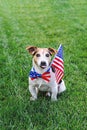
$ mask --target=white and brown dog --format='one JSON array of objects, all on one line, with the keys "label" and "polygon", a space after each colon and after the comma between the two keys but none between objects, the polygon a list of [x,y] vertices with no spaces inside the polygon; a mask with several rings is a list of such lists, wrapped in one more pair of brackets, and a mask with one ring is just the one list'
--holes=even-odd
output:
[{"label": "white and brown dog", "polygon": [[36,100],[37,98],[38,90],[43,91],[48,91],[46,92],[51,93],[51,99],[52,101],[56,101],[57,99],[57,94],[62,92],[66,90],[66,88],[63,80],[59,82],[61,83],[57,84],[56,80],[55,73],[54,69],[51,66],[50,68],[51,58],[52,54],[55,54],[56,52],[56,50],[52,48],[39,48],[32,46],[30,46],[26,48],[29,52],[29,53],[33,55],[33,65],[29,75],[29,90],[32,96],[30,99],[31,100]]}]

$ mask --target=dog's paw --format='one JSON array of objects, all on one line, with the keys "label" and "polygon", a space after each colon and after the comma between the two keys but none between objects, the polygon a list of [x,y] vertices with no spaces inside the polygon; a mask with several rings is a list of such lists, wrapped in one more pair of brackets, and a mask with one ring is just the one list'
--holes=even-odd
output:
[{"label": "dog's paw", "polygon": [[34,101],[38,98],[31,97],[30,96],[30,101]]},{"label": "dog's paw", "polygon": [[51,101],[57,101],[57,98],[51,98]]},{"label": "dog's paw", "polygon": [[46,94],[47,97],[50,97],[51,95],[50,91],[49,93],[48,91]]}]

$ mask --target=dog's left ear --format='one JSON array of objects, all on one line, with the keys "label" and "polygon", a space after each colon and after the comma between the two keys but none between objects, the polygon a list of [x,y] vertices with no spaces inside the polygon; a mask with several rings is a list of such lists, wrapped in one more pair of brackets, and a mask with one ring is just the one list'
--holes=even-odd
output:
[{"label": "dog's left ear", "polygon": [[52,48],[48,48],[50,54],[53,55],[51,54],[56,54],[57,52],[58,51]]},{"label": "dog's left ear", "polygon": [[30,54],[34,55],[37,50],[37,47],[33,46],[29,46],[25,49],[28,50]]}]

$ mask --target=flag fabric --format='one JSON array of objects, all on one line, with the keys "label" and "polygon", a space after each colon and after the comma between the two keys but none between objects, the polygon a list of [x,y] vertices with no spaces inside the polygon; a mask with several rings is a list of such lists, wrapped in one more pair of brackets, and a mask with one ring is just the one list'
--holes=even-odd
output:
[{"label": "flag fabric", "polygon": [[55,68],[55,74],[57,83],[59,83],[62,79],[64,75],[64,67],[63,54],[63,48],[61,44],[58,49],[57,53],[54,58],[51,65]]},{"label": "flag fabric", "polygon": [[32,80],[39,78],[41,78],[45,80],[47,82],[49,82],[51,77],[50,72],[50,68],[45,72],[42,74],[37,73],[33,67],[29,74],[29,76],[31,79]]}]

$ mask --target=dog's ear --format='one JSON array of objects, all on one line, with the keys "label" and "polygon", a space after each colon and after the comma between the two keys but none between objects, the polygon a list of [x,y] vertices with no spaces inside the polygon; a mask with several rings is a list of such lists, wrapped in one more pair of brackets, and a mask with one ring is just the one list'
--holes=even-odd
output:
[{"label": "dog's ear", "polygon": [[37,49],[37,47],[33,46],[30,46],[26,47],[26,50],[28,50],[30,54],[34,55],[36,53]]},{"label": "dog's ear", "polygon": [[51,54],[56,54],[57,52],[58,51],[52,48],[48,48],[50,54],[53,55]]}]

